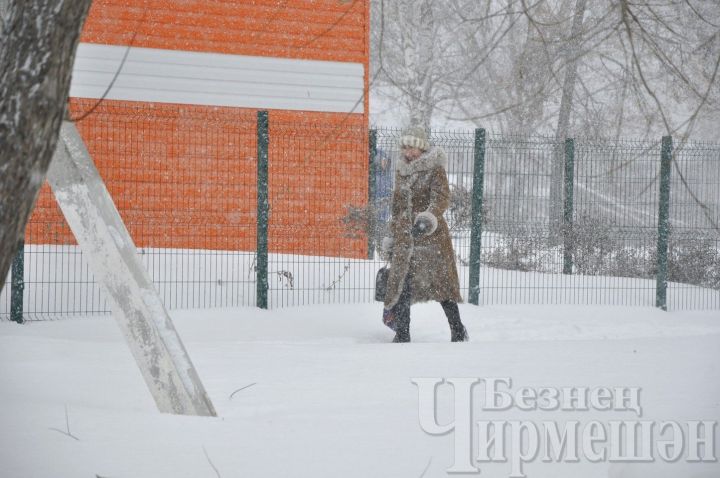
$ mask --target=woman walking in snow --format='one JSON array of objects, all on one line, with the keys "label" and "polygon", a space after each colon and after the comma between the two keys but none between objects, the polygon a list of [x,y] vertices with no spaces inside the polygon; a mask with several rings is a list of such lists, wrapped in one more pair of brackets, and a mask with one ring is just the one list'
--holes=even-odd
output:
[{"label": "woman walking in snow", "polygon": [[397,332],[392,342],[410,342],[410,305],[433,300],[440,302],[449,323],[452,342],[467,341],[468,335],[461,321],[457,303],[462,301],[454,254],[448,226],[442,215],[449,205],[449,186],[446,172],[448,155],[440,148],[429,144],[425,130],[420,127],[411,127],[404,131],[400,139],[401,157],[396,163],[395,185],[392,198],[390,230],[391,237],[384,238],[382,248],[390,258],[390,268],[384,305],[383,322]]}]

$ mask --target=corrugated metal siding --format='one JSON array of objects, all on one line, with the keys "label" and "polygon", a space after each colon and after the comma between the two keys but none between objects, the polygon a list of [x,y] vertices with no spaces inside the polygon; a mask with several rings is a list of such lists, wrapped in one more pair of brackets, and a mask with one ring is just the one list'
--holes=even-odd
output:
[{"label": "corrugated metal siding", "polygon": [[94,0],[82,37],[83,42],[117,45],[128,45],[132,41],[133,46],[162,49],[227,53],[231,54],[339,61],[367,64],[368,59],[366,27],[369,20],[368,0],[255,0],[251,1],[233,0],[212,1],[198,0]]},{"label": "corrugated metal siding", "polygon": [[[364,69],[363,64],[351,63],[233,55],[138,48],[132,47],[121,71],[106,98],[117,100],[292,110],[363,113]],[[81,44],[78,49],[70,93],[71,97],[101,98],[118,70],[128,47],[90,44]]]}]

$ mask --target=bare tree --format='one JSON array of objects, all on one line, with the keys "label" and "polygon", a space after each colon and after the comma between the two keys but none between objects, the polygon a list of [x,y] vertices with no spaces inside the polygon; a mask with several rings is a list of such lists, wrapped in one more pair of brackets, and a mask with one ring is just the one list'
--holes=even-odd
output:
[{"label": "bare tree", "polygon": [[[396,13],[397,5],[408,3],[374,0],[372,67],[383,70],[376,83],[390,100],[403,110],[413,103],[427,104],[431,118],[470,122],[496,131],[555,136],[594,136],[615,137],[621,134],[642,137],[657,137],[662,134],[672,134],[679,138],[703,137],[711,140],[720,112],[720,83],[716,70],[720,55],[720,11],[715,0],[689,0],[668,2],[613,0],[495,0],[488,2],[453,0],[432,3],[432,22],[416,22],[410,27]],[[398,31],[422,31],[433,45],[432,61],[409,63],[403,61],[411,44],[397,41]],[[431,72],[432,88],[413,88],[404,83],[418,67]],[[378,19],[381,4],[385,4],[383,24]],[[406,6],[418,12],[422,10],[419,2]]]},{"label": "bare tree", "polygon": [[[565,53],[565,70],[560,107],[555,135],[556,141],[561,144],[569,135],[570,118],[572,111],[577,77],[578,57],[582,40],[582,26],[586,8],[587,0],[576,0],[572,26]],[[563,201],[564,156],[562,147],[558,145],[553,156],[550,195],[549,201],[550,209],[549,213],[551,230],[554,235],[559,236],[562,221]]]},{"label": "bare tree", "polygon": [[558,139],[563,140],[568,137],[569,127],[575,89],[577,74],[578,55],[582,41],[582,25],[586,7],[587,0],[577,0],[575,6],[572,27],[565,51],[566,58],[565,65],[565,71],[561,101],[555,137]]},{"label": "bare tree", "polygon": [[372,65],[378,76],[378,86],[387,85],[400,95],[393,95],[393,100],[398,102],[409,122],[429,128],[431,120],[438,104],[450,98],[447,88],[447,68],[452,62],[453,46],[457,43],[448,29],[448,11],[443,2],[405,0],[389,1],[378,0],[373,11],[375,23],[379,27],[372,30],[376,48],[373,52]]},{"label": "bare tree", "polygon": [[7,273],[45,177],[56,146],[62,121],[65,115],[73,63],[81,31],[92,0],[35,0],[10,2],[3,17],[0,57],[0,277],[5,278]]},{"label": "bare tree", "polygon": [[7,20],[7,13],[9,9],[9,0],[0,0],[0,35],[2,35],[4,31],[5,24]]}]

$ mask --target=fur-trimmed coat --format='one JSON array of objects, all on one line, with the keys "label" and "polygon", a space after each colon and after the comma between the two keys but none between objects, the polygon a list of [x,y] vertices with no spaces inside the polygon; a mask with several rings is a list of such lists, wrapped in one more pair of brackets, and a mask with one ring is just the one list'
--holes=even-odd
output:
[{"label": "fur-trimmed coat", "polygon": [[[449,204],[449,186],[446,172],[448,155],[440,148],[432,147],[411,163],[401,157],[396,162],[396,175],[392,201],[392,216],[390,224],[391,239],[384,241],[383,248],[391,254],[390,269],[384,307],[390,309],[398,302],[406,277],[411,277],[411,303],[452,300],[462,302],[454,253],[448,226],[443,215]],[[421,215],[430,221],[431,227],[428,233],[414,239],[411,232],[413,225]]]}]

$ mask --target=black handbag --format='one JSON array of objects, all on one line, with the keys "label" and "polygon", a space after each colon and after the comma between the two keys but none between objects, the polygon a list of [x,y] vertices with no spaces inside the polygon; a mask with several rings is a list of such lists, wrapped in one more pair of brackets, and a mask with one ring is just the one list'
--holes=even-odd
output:
[{"label": "black handbag", "polygon": [[386,294],[388,280],[390,269],[385,266],[378,270],[376,277],[375,292],[375,300],[377,301],[384,302]]}]

